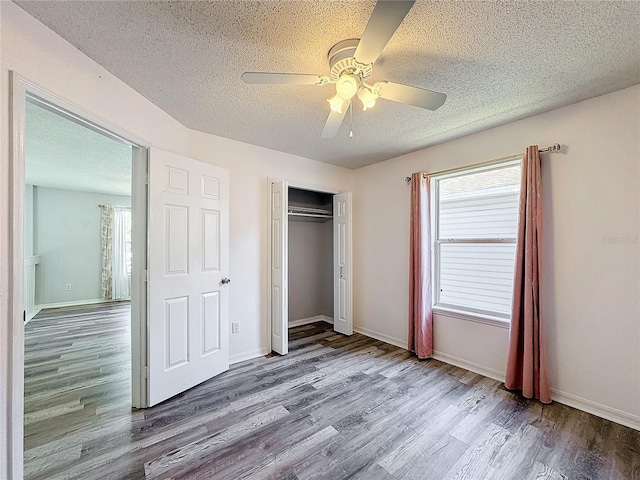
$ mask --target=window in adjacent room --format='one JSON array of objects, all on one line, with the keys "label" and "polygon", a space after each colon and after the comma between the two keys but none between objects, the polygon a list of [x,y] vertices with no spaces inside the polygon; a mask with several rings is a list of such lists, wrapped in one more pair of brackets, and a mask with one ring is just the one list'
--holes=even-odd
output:
[{"label": "window in adjacent room", "polygon": [[480,318],[508,322],[511,314],[512,293],[518,216],[520,183],[520,159],[487,166],[472,168],[431,177],[434,254],[434,309]]}]

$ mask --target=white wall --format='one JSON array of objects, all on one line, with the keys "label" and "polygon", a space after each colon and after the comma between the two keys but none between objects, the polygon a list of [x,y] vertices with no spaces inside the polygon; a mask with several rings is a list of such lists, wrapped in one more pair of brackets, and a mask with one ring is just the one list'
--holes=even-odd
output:
[{"label": "white wall", "polygon": [[289,255],[288,260],[289,287],[288,292],[289,322],[321,315],[333,318],[333,221],[318,222],[298,221],[290,217],[288,224]]},{"label": "white wall", "polygon": [[[559,142],[564,145],[562,154],[543,155],[543,251],[544,259],[542,311],[546,322],[550,380],[555,398],[640,429],[640,247],[639,243],[640,85],[412,153],[356,171],[354,201],[355,324],[357,328],[403,345],[407,343],[409,212],[409,189],[403,178],[415,171],[433,172],[520,153],[526,145],[537,144],[543,147]],[[434,319],[435,350],[441,358],[499,378],[504,375],[508,337],[508,329],[441,316]]]},{"label": "white wall", "polygon": [[12,446],[22,445],[22,430],[12,430],[11,416],[21,415],[20,389],[11,390],[11,377],[15,386],[21,385],[22,364],[12,364],[13,348],[21,350],[21,342],[13,346],[13,320],[8,309],[7,298],[12,294],[8,262],[12,236],[8,227],[11,208],[9,149],[9,71],[13,70],[47,90],[101,119],[100,123],[108,127],[112,125],[131,133],[145,146],[153,146],[182,155],[194,157],[229,169],[231,193],[231,297],[230,315],[241,323],[240,333],[231,337],[231,352],[235,360],[265,352],[268,342],[266,307],[267,283],[267,176],[280,177],[331,190],[350,190],[351,171],[302,158],[197,132],[192,132],[19,8],[11,2],[0,2],[0,319],[0,478],[11,478],[10,462],[16,472],[21,471],[22,459],[20,454],[11,455]]},{"label": "white wall", "polygon": [[[570,146],[567,155],[555,155],[545,170],[547,231],[544,241],[547,260],[552,261],[545,274],[545,312],[548,322],[552,385],[563,392],[621,412],[636,420],[640,409],[638,296],[638,87],[633,88],[427,149],[357,172],[189,130],[9,1],[0,3],[0,422],[0,478],[10,478],[9,461],[20,471],[21,455],[10,455],[12,445],[22,445],[22,431],[10,429],[9,417],[21,414],[18,390],[11,391],[9,377],[19,386],[23,366],[12,364],[12,323],[6,301],[12,291],[8,265],[12,234],[8,227],[11,211],[9,148],[9,70],[13,70],[103,120],[102,124],[118,126],[143,140],[144,144],[225,167],[230,171],[231,209],[231,319],[240,322],[240,333],[231,337],[231,352],[234,360],[264,352],[268,343],[267,320],[267,177],[286,179],[328,190],[351,191],[355,180],[360,184],[354,196],[355,242],[355,267],[354,278],[356,324],[406,343],[407,250],[408,240],[408,190],[402,179],[414,170],[435,170],[494,158],[517,152],[530,143],[545,145],[558,141]],[[502,372],[507,330],[460,321],[436,319],[436,348],[446,353]]]},{"label": "white wall", "polygon": [[[35,187],[35,245],[36,253],[41,256],[40,263],[36,268],[36,305],[42,305],[97,300],[101,300],[101,267],[102,263],[101,244],[101,211],[98,204],[109,204],[122,207],[131,207],[131,197],[127,196],[103,194],[41,187]],[[65,288],[67,283],[73,287],[68,292]]]},{"label": "white wall", "polygon": [[[189,130],[12,3],[0,1],[2,26],[1,39],[2,121],[2,172],[8,172],[8,125],[9,71],[14,70],[37,84],[98,117],[107,125],[114,125],[144,140],[145,144],[214,164],[229,169],[231,196],[231,318],[241,322],[241,332],[231,338],[231,351],[235,359],[265,351],[268,344],[266,316],[267,214],[267,177],[274,177],[291,180],[322,189],[350,191],[352,171],[296,156]],[[8,199],[8,178],[1,176],[1,191],[4,199]],[[8,212],[7,202],[0,202],[2,206],[2,220],[6,226]],[[3,256],[9,239],[5,235],[0,241]],[[8,278],[3,270],[2,286],[7,292]]]},{"label": "white wall", "polygon": [[25,187],[25,226],[24,230],[25,240],[25,258],[34,255],[34,186],[26,184]]},{"label": "white wall", "polygon": [[[10,188],[11,184],[9,157],[9,98],[10,92],[9,71],[14,70],[59,96],[104,119],[106,124],[115,124],[156,146],[179,153],[186,153],[187,129],[72,46],[28,15],[12,2],[0,2],[0,237],[0,478],[20,478],[22,454],[10,454],[13,445],[18,450],[22,444],[22,431],[18,425],[8,422],[12,415],[21,415],[21,390],[22,364],[12,364],[13,357],[21,358],[22,341],[13,346],[13,312],[9,312],[7,299],[13,295],[9,264],[9,253],[12,239],[19,234],[9,229],[9,218],[13,211]],[[9,381],[11,377],[16,388],[12,390]],[[20,339],[21,328],[14,334]]]},{"label": "white wall", "polygon": [[231,359],[235,361],[267,352],[269,335],[267,322],[268,274],[267,269],[268,253],[267,249],[269,228],[267,223],[268,207],[267,183],[268,178],[292,181],[310,188],[314,187],[322,191],[351,191],[353,171],[343,168],[199,132],[191,131],[190,136],[190,157],[227,168],[230,172],[230,241],[231,247],[230,270],[230,309],[231,321],[240,323],[240,332],[230,336]]}]

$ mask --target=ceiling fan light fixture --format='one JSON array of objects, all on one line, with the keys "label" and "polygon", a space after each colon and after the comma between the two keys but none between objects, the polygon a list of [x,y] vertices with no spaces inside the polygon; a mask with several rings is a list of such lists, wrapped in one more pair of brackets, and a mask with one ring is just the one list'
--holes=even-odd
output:
[{"label": "ceiling fan light fixture", "polygon": [[447,98],[445,94],[407,85],[386,81],[380,81],[371,85],[365,81],[373,74],[373,67],[382,52],[414,4],[416,0],[376,0],[373,11],[360,38],[351,38],[339,41],[329,51],[327,57],[331,75],[325,75],[290,73],[246,72],[241,75],[242,82],[249,84],[313,85],[320,86],[335,84],[335,95],[327,100],[331,109],[320,138],[332,138],[336,136],[348,110],[351,109],[350,121],[352,120],[353,98],[357,94],[364,111],[374,107],[379,98],[430,110],[435,110],[441,106]]},{"label": "ceiling fan light fixture", "polygon": [[363,105],[363,112],[371,108],[375,105],[376,100],[378,97],[378,95],[374,93],[366,87],[360,87],[357,93],[358,97]]},{"label": "ceiling fan light fixture", "polygon": [[330,104],[331,110],[337,113],[343,114],[348,106],[349,102],[345,100],[338,94],[331,98],[326,101]]},{"label": "ceiling fan light fixture", "polygon": [[344,74],[336,81],[336,89],[337,95],[341,97],[343,100],[348,101],[357,93],[359,84],[358,78],[352,74]]}]

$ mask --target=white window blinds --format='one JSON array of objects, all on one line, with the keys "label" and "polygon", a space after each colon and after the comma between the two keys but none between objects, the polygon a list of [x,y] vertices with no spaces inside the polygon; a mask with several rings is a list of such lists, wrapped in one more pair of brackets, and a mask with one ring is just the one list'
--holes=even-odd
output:
[{"label": "white window blinds", "polygon": [[434,238],[436,306],[489,315],[507,319],[510,315],[517,225],[520,182],[520,163],[514,161],[496,166],[472,169],[432,178],[434,185],[435,224]]}]

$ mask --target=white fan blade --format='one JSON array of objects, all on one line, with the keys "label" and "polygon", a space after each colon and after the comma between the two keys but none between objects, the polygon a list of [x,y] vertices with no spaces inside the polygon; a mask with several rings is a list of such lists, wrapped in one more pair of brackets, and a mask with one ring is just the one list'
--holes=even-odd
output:
[{"label": "white fan blade", "polygon": [[446,94],[441,93],[406,85],[390,82],[377,82],[376,85],[380,85],[379,94],[380,97],[397,102],[431,110],[435,110],[444,104],[447,97]]},{"label": "white fan blade", "polygon": [[413,5],[415,1],[385,1],[379,0],[376,4],[366,27],[362,35],[354,56],[357,61],[363,64],[373,64],[377,59]]},{"label": "white fan blade", "polygon": [[329,115],[322,133],[321,138],[325,139],[332,138],[336,136],[342,123],[348,109],[346,107],[344,113],[338,113],[332,110]]},{"label": "white fan blade", "polygon": [[308,85],[316,85],[320,86],[329,83],[329,77],[325,75],[303,74],[276,73],[256,72],[246,72],[241,75],[241,79],[248,84],[285,84]]}]

